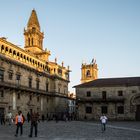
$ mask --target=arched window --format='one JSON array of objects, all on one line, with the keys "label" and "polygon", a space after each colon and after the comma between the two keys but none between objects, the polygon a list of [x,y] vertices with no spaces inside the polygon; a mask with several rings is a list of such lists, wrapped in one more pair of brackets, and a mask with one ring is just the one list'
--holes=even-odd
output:
[{"label": "arched window", "polygon": [[18,51],[17,56],[19,56],[19,52]]},{"label": "arched window", "polygon": [[8,51],[8,47],[6,47],[6,53]]},{"label": "arched window", "polygon": [[24,54],[24,58],[26,61],[26,56]]},{"label": "arched window", "polygon": [[33,37],[32,39],[32,47],[33,45]]},{"label": "arched window", "polygon": [[12,49],[11,50],[10,48],[9,53],[12,53]]},{"label": "arched window", "polygon": [[1,51],[4,50],[4,46],[2,44]]},{"label": "arched window", "polygon": [[91,70],[87,70],[86,73],[87,78],[88,77],[91,76],[90,71]]},{"label": "arched window", "polygon": [[14,49],[13,54],[14,55],[16,55],[16,51]]},{"label": "arched window", "polygon": [[22,53],[21,55],[21,59],[23,57]]},{"label": "arched window", "polygon": [[30,38],[28,38],[28,46],[30,46]]}]

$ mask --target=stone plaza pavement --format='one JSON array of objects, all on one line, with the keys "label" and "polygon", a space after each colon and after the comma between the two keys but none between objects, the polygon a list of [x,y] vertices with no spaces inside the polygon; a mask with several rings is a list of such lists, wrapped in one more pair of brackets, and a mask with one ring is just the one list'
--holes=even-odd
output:
[{"label": "stone plaza pavement", "polygon": [[31,138],[28,137],[30,128],[30,123],[29,125],[26,121],[23,127],[23,135],[21,136],[16,137],[14,136],[16,129],[16,127],[13,123],[10,127],[7,123],[5,126],[0,125],[0,140],[31,140],[29,139],[38,140],[140,140],[140,122],[109,122],[107,125],[107,127],[106,132],[102,133],[101,128],[101,126],[99,122],[88,122],[74,121],[66,122],[60,121],[57,123],[54,121],[48,121],[50,122],[44,121],[46,122],[40,122],[38,126],[38,136],[36,139],[34,136]]}]

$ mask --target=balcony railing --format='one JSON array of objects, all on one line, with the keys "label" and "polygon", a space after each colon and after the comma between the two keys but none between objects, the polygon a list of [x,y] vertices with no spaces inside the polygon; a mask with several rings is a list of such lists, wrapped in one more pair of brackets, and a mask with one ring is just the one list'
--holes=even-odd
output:
[{"label": "balcony railing", "polygon": [[88,97],[85,98],[81,97],[83,98],[79,97],[77,98],[77,102],[124,102],[125,98],[123,97],[110,97],[105,99],[101,98],[97,98],[96,96],[96,98],[90,97],[86,98]]}]

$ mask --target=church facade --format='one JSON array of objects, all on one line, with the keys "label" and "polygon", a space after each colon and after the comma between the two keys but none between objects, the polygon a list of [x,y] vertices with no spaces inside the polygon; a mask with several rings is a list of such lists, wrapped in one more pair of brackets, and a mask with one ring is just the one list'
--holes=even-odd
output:
[{"label": "church facade", "polygon": [[57,62],[57,57],[53,62],[48,59],[51,54],[49,50],[43,49],[43,43],[44,33],[41,31],[39,22],[37,16],[36,11],[32,9],[32,12],[28,22],[27,27],[24,31],[25,42],[24,49],[21,48],[13,44],[3,37],[0,38],[0,113],[5,113],[6,115],[9,111],[15,114],[20,109],[24,114],[28,114],[26,113],[34,110],[46,116],[46,115],[58,112],[62,112],[67,111],[68,107],[68,94],[69,72],[70,72],[69,67],[65,67],[63,61],[60,66]]},{"label": "church facade", "polygon": [[98,70],[96,62],[94,61],[93,63],[89,64],[82,64],[82,68],[81,69],[82,73],[81,84],[74,86],[76,90],[77,108],[77,115],[81,121],[85,119],[90,120],[99,120],[99,119],[102,114],[106,114],[106,115],[109,119],[110,120],[140,120],[140,77],[131,77],[111,78],[103,78],[97,79],[97,74]]}]

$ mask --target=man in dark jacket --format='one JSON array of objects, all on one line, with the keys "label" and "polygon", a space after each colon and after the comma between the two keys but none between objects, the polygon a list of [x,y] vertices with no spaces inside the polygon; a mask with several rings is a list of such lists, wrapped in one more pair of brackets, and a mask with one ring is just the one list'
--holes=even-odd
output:
[{"label": "man in dark jacket", "polygon": [[36,112],[32,112],[34,113],[31,113],[31,124],[30,133],[29,137],[32,137],[33,130],[33,126],[35,129],[35,137],[37,137],[37,128],[39,117],[38,119],[38,114]]}]

